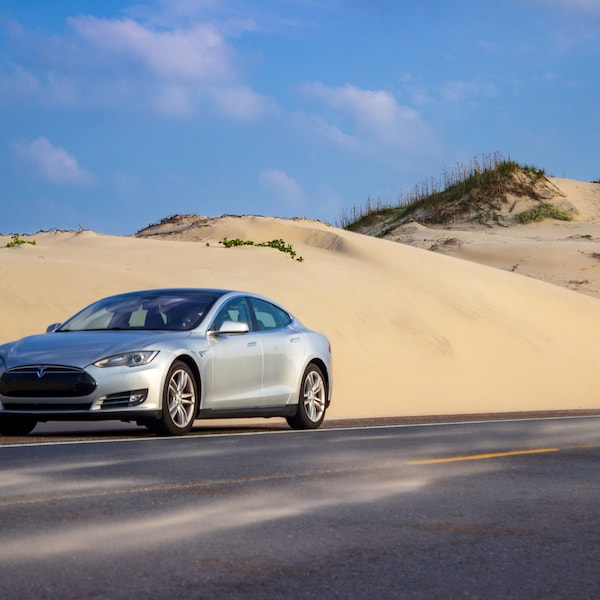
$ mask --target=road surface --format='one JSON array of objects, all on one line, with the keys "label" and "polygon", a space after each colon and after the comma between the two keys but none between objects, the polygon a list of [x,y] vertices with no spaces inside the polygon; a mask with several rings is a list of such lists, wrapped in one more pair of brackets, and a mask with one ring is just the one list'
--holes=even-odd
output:
[{"label": "road surface", "polygon": [[164,439],[151,437],[50,442],[0,446],[0,598],[187,598],[545,598],[596,598],[600,596],[600,417],[349,428],[299,432],[281,429]]}]

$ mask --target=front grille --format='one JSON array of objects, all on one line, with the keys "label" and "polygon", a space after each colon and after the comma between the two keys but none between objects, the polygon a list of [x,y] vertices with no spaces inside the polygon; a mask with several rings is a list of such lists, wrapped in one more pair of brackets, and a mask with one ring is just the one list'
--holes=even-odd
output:
[{"label": "front grille", "polygon": [[0,378],[0,394],[6,397],[23,398],[43,398],[76,397],[90,395],[95,389],[97,384],[88,373],[81,369],[70,367],[51,365],[28,365],[30,366],[19,367],[5,371]]}]

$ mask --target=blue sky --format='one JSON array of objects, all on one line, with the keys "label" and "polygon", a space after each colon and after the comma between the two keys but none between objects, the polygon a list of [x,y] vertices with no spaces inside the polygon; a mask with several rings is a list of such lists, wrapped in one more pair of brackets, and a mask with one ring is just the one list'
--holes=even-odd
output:
[{"label": "blue sky", "polygon": [[550,175],[588,181],[600,179],[600,0],[158,0],[131,2],[112,0],[1,0],[0,11],[0,233],[29,233],[44,229],[90,229],[102,233],[124,235],[178,212],[214,216],[225,214],[256,214],[319,219],[335,224],[342,212],[371,198],[388,203],[426,179],[440,177],[443,170],[497,152],[516,161],[545,169]]}]

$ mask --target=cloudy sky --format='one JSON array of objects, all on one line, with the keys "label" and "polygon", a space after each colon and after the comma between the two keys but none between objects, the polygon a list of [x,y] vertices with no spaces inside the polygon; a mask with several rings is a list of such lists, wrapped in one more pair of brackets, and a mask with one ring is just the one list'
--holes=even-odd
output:
[{"label": "cloudy sky", "polygon": [[371,198],[393,204],[400,194],[458,164],[497,152],[516,161],[545,169],[549,175],[590,181],[600,179],[600,0],[146,0],[128,2],[119,0],[1,0],[0,11],[0,233],[29,233],[44,229],[88,229],[107,234],[130,234],[171,214],[257,214],[321,219],[336,224],[342,212]]}]

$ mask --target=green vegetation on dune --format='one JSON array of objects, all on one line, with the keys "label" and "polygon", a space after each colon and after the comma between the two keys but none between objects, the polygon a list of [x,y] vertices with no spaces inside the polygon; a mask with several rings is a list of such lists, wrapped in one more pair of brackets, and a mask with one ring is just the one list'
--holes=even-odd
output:
[{"label": "green vegetation on dune", "polygon": [[522,213],[517,217],[520,223],[525,224],[542,221],[546,218],[551,218],[559,220],[568,221],[572,221],[572,215],[547,202],[540,202],[538,206]]},{"label": "green vegetation on dune", "polygon": [[31,245],[36,245],[36,240],[25,240],[21,238],[19,234],[15,234],[11,236],[11,241],[7,243],[5,247],[9,248],[13,248],[21,246],[26,244]]},{"label": "green vegetation on dune", "polygon": [[502,211],[511,213],[515,205],[507,207],[508,193],[541,202],[538,207],[516,216],[519,222],[528,223],[548,217],[571,221],[572,216],[548,202],[543,202],[535,186],[547,178],[542,169],[516,163],[496,153],[479,159],[474,159],[467,165],[458,164],[452,171],[444,171],[440,179],[431,178],[414,187],[408,194],[401,194],[395,205],[385,205],[368,199],[365,205],[353,207],[351,211],[344,211],[338,220],[340,226],[351,231],[364,231],[376,225],[380,225],[379,237],[383,237],[400,224],[412,220],[428,224],[448,224],[464,218],[489,226],[504,224]]},{"label": "green vegetation on dune", "polygon": [[289,255],[293,259],[299,262],[303,262],[303,257],[299,257],[291,244],[286,244],[283,239],[278,239],[257,243],[251,240],[242,240],[238,238],[234,239],[229,239],[225,237],[221,242],[226,248],[236,247],[237,246],[245,246],[268,247],[276,249]]}]

